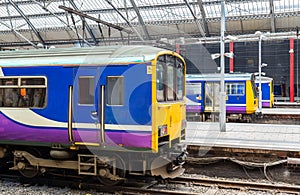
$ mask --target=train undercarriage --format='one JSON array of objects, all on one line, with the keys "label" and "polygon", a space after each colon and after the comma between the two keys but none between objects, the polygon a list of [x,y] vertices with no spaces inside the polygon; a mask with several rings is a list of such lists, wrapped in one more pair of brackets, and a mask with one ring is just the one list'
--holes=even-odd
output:
[{"label": "train undercarriage", "polygon": [[48,174],[63,175],[73,175],[88,176],[97,178],[99,182],[105,185],[115,185],[125,182],[127,175],[143,175],[158,176],[162,178],[173,178],[181,175],[184,171],[183,165],[186,158],[186,151],[170,155],[161,155],[149,153],[131,152],[121,152],[97,150],[98,149],[92,150],[88,149],[75,151],[59,148],[46,148],[38,149],[31,147],[21,148],[17,147],[12,149],[8,147],[0,147],[0,157],[3,162],[13,162],[13,165],[8,169],[19,171],[24,177],[29,178]]},{"label": "train undercarriage", "polygon": [[[200,113],[194,112],[196,113],[189,112],[191,113],[187,113],[187,119],[188,121],[201,122],[218,122],[219,120],[219,113],[217,112],[213,113],[209,112],[204,113]],[[245,122],[249,123],[253,122],[256,116],[254,115],[256,114],[238,114],[232,113],[228,114],[227,112],[226,117],[226,122]]]}]

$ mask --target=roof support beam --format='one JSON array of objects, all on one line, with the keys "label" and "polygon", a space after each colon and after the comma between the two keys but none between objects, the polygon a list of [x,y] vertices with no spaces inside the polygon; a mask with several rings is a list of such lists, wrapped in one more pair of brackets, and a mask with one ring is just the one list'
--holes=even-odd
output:
[{"label": "roof support beam", "polygon": [[148,40],[152,39],[151,38],[145,24],[141,15],[137,6],[136,5],[135,0],[130,0],[131,4],[132,4],[133,8],[136,13],[138,17],[139,22],[142,27],[145,34]]},{"label": "roof support beam", "polygon": [[[95,36],[87,22],[84,22],[84,24],[86,28],[89,33],[95,44],[98,44],[98,42]],[[80,11],[76,5],[73,0],[69,0],[70,4],[72,5],[75,10]],[[82,21],[85,21],[85,18],[82,16],[80,16]]]},{"label": "roof support beam", "polygon": [[105,0],[118,14],[122,17],[131,28],[136,34],[140,39],[142,41],[144,41],[143,37],[141,36],[139,32],[135,29],[128,19],[126,19],[126,17],[114,6],[110,0]]},{"label": "roof support beam", "polygon": [[24,36],[19,32],[13,28],[1,21],[0,20],[0,24],[1,24],[8,28],[12,31],[17,35],[19,36],[26,41],[35,48],[37,48],[39,47]]},{"label": "roof support beam", "polygon": [[204,37],[206,36],[204,31],[199,21],[199,20],[195,15],[188,1],[189,0],[184,0],[184,1],[193,17],[194,20],[202,36]]},{"label": "roof support beam", "polygon": [[209,36],[210,36],[209,30],[208,28],[208,24],[206,18],[205,9],[204,11],[203,1],[201,0],[197,0],[199,8],[200,8],[202,19],[206,35]]},{"label": "roof support beam", "polygon": [[43,39],[37,30],[34,26],[30,21],[28,18],[18,6],[18,5],[15,4],[12,0],[8,0],[10,3],[18,12],[24,19],[31,28],[39,40],[42,45],[45,46],[45,43]]},{"label": "roof support beam", "polygon": [[120,26],[110,23],[104,21],[93,17],[83,13],[75,10],[71,8],[70,8],[60,5],[59,8],[64,10],[68,12],[70,12],[83,17],[87,18],[96,22],[99,23],[103,24],[112,28],[116,29],[120,31],[123,31],[130,34],[133,32],[131,31],[126,29]]},{"label": "roof support beam", "polygon": [[270,13],[271,27],[271,32],[274,32],[272,33],[276,32],[275,20],[274,11],[274,5],[273,0],[269,0],[270,6]]},{"label": "roof support beam", "polygon": [[76,31],[73,26],[71,26],[67,23],[54,13],[51,11],[49,9],[39,2],[35,1],[37,0],[32,0],[32,2],[36,3],[38,5],[44,10],[48,12],[55,17],[63,24],[64,24],[68,27],[84,41],[87,45],[91,46],[91,44],[86,40],[78,33]]}]

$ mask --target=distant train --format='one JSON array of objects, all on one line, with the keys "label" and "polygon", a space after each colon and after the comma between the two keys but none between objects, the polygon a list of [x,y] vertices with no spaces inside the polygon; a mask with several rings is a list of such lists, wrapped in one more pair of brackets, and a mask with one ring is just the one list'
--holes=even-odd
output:
[{"label": "distant train", "polygon": [[[261,78],[262,96],[262,107],[265,108],[270,108],[274,107],[274,91],[273,82],[273,78],[267,77],[262,76]],[[259,87],[259,77],[256,77],[255,82],[257,87]]]},{"label": "distant train", "polygon": [[186,153],[181,141],[185,139],[186,119],[185,96],[185,63],[182,57],[174,52],[150,46],[104,46],[106,47],[74,48],[40,50],[6,51],[0,53],[0,161],[4,164],[8,162],[14,162],[10,169],[18,171],[26,177],[33,177],[42,174],[72,174],[85,175],[99,179],[103,184],[114,185],[123,181],[127,174],[135,174],[160,176],[164,178],[177,176],[184,171],[182,165],[186,157]]},{"label": "distant train", "polygon": [[[220,74],[190,74],[186,76],[186,87],[187,107],[186,105],[187,113],[187,118],[193,120],[202,121],[213,120],[213,117],[216,116],[219,111],[219,104],[220,78]],[[257,89],[255,83],[255,75],[248,73],[233,73],[231,74],[225,74],[224,81],[225,79],[226,101],[226,110],[227,120],[251,121],[254,116],[258,106],[258,100]]]}]

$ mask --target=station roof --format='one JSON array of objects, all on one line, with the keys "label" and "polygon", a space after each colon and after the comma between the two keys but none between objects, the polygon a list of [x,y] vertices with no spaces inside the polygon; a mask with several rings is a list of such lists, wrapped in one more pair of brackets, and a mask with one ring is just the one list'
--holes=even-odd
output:
[{"label": "station roof", "polygon": [[[221,0],[118,0],[0,0],[0,47],[14,47],[27,46],[37,47],[40,45],[49,47],[53,45],[72,45],[77,44],[94,45],[117,44],[127,44],[130,42],[152,41],[157,42],[167,39],[193,38],[198,37],[210,37],[219,36],[220,32],[221,8]],[[295,0],[225,0],[226,18],[226,33],[232,35],[252,34],[257,31],[272,32],[270,33],[297,31],[298,26],[300,26],[300,2]]]}]

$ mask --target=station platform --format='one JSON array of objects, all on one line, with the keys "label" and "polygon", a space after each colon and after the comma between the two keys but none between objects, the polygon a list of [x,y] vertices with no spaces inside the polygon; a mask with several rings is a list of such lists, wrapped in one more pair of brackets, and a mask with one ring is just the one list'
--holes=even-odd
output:
[{"label": "station platform", "polygon": [[226,123],[226,132],[220,132],[219,123],[211,122],[188,122],[187,125],[186,138],[185,143],[188,145],[195,145],[209,147],[243,148],[244,149],[255,149],[283,151],[291,151],[296,152],[300,151],[300,125],[263,124],[241,123]]},{"label": "station platform", "polygon": [[300,109],[298,108],[262,108],[262,114],[267,114],[272,115],[270,114],[283,115],[300,115]]}]

